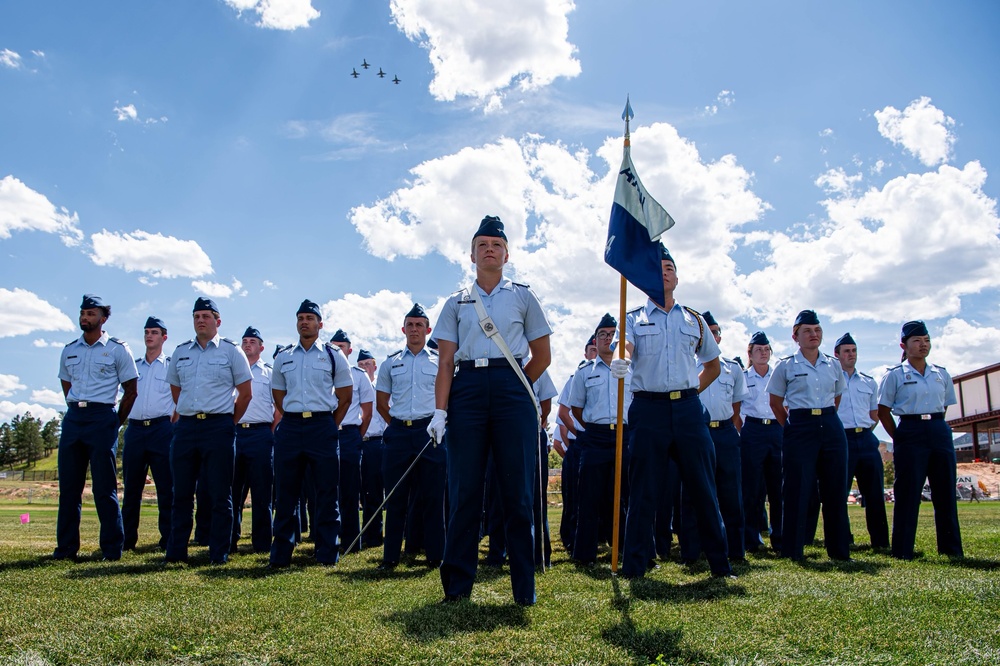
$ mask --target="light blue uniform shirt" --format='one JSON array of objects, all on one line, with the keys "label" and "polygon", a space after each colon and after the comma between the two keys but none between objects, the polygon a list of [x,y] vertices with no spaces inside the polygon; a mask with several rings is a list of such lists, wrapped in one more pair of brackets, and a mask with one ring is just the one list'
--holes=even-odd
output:
[{"label": "light blue uniform shirt", "polygon": [[379,437],[383,435],[387,425],[373,404],[372,417],[365,435],[366,438]]},{"label": "light blue uniform shirt", "polygon": [[104,331],[100,338],[92,345],[88,345],[84,340],[83,336],[66,345],[62,351],[58,379],[72,383],[66,398],[67,402],[88,402],[116,404],[120,384],[138,377],[136,366],[127,344],[110,338]]},{"label": "light blue uniform shirt", "polygon": [[[570,399],[575,372],[568,379],[559,395],[558,400],[559,405],[565,405],[571,408]],[[576,419],[573,415],[570,409],[570,413],[574,428],[578,431],[584,430],[583,426]],[[571,431],[567,430],[569,442],[565,442],[568,444],[576,439],[576,435]],[[559,419],[557,413],[557,418],[556,423],[566,425]],[[581,367],[590,361],[583,361],[580,366]]]},{"label": "light blue uniform shirt", "polygon": [[274,418],[274,411],[273,396],[271,392],[271,378],[273,373],[272,366],[258,359],[258,361],[250,366],[252,377],[252,397],[244,416],[240,419],[239,423],[272,423]]},{"label": "light blue uniform shirt", "polygon": [[[362,421],[361,403],[373,403],[375,398],[375,391],[365,371],[355,366],[351,366],[351,370],[353,381],[353,388],[351,405],[343,419],[340,426],[351,425],[360,426]],[[373,404],[373,413],[376,411]]]},{"label": "light blue uniform shirt", "polygon": [[[491,317],[515,358],[527,358],[529,351],[528,343],[552,333],[536,295],[527,286],[515,283],[504,277],[490,295],[486,294],[476,282],[475,288],[487,314]],[[445,303],[434,329],[433,339],[449,341],[459,345],[455,357],[456,362],[487,358],[503,358],[503,353],[492,339],[487,337],[480,326],[476,307],[469,295],[469,287],[451,295]]]},{"label": "light blue uniform shirt", "polygon": [[162,353],[151,363],[146,363],[145,356],[135,359],[138,376],[137,389],[138,395],[129,415],[129,419],[146,420],[172,415],[174,408],[174,403],[167,375],[170,358]]},{"label": "light blue uniform shirt", "polygon": [[945,368],[927,362],[923,376],[917,371],[905,359],[902,364],[890,368],[881,381],[877,404],[889,407],[894,415],[907,415],[945,413],[946,407],[957,402],[953,381]]},{"label": "light blue uniform shirt", "polygon": [[764,376],[759,375],[752,365],[744,373],[746,383],[747,395],[741,404],[741,414],[742,418],[751,417],[765,419],[775,419],[774,415],[770,405],[770,395],[767,390],[767,385],[774,370],[769,366]]},{"label": "light blue uniform shirt", "polygon": [[434,388],[438,367],[438,354],[433,350],[425,346],[415,355],[406,347],[388,357],[379,368],[379,372],[376,382],[376,391],[390,394],[390,416],[395,419],[404,420],[415,420],[432,416],[435,410],[435,399]]},{"label": "light blue uniform shirt", "polygon": [[203,350],[196,340],[190,340],[178,345],[171,357],[167,375],[169,383],[181,389],[176,411],[183,416],[190,416],[199,413],[230,414],[234,412],[234,389],[239,385],[252,379],[252,374],[245,354],[238,344],[217,334]]},{"label": "light blue uniform shirt", "polygon": [[743,370],[736,362],[720,357],[720,375],[707,389],[699,394],[702,403],[708,412],[711,421],[721,421],[730,420],[734,413],[733,404],[742,402],[748,395],[746,388]]},{"label": "light blue uniform shirt", "polygon": [[875,424],[869,413],[878,409],[878,392],[875,380],[869,376],[856,370],[853,375],[848,376],[846,371],[843,371],[847,387],[841,397],[838,414],[845,428],[869,428]]},{"label": "light blue uniform shirt", "polygon": [[767,393],[783,397],[788,409],[814,409],[834,406],[836,396],[841,395],[846,388],[846,381],[841,367],[837,359],[820,352],[815,366],[804,358],[800,349],[795,355],[781,359],[774,369],[767,387]]},{"label": "light blue uniform shirt", "polygon": [[[632,344],[632,391],[668,392],[699,387],[698,362],[704,363],[720,357],[720,350],[703,319],[692,314],[677,303],[667,313],[660,309],[651,299],[645,306],[631,311],[626,315],[626,341]],[[696,352],[700,338],[701,342],[700,350]]]},{"label": "light blue uniform shirt", "polygon": [[[611,376],[609,366],[599,357],[596,357],[574,373],[569,400],[570,407],[582,408],[584,423],[608,424],[617,422],[618,380]],[[632,400],[632,375],[631,371],[625,376],[623,407],[623,423],[627,423],[628,410]]]},{"label": "light blue uniform shirt", "polygon": [[546,369],[533,385],[533,389],[539,402],[557,397],[558,393],[552,380]]},{"label": "light blue uniform shirt", "polygon": [[[273,361],[272,390],[286,391],[283,401],[283,411],[294,413],[335,411],[339,402],[334,392],[336,388],[353,387],[353,380],[349,362],[339,348],[327,346],[316,340],[308,351],[299,342],[278,354]],[[331,354],[336,363],[335,369],[331,362]]]}]

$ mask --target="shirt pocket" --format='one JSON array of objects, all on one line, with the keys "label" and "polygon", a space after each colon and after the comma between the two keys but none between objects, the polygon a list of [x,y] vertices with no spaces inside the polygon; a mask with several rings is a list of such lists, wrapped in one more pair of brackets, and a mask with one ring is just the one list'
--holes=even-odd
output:
[{"label": "shirt pocket", "polygon": [[181,359],[176,362],[176,369],[178,377],[182,384],[194,380],[196,373],[196,367],[193,358],[187,358],[185,359]]},{"label": "shirt pocket", "polygon": [[81,382],[83,378],[82,374],[83,370],[82,358],[79,356],[73,356],[75,357],[70,357],[65,360],[64,364],[68,373],[71,378],[71,383]]},{"label": "shirt pocket", "polygon": [[647,324],[638,324],[634,327],[634,331],[636,343],[636,349],[640,355],[649,355],[662,353],[664,349],[664,338],[662,329],[657,323],[649,323]]},{"label": "shirt pocket", "polygon": [[228,358],[224,357],[213,357],[207,362],[210,376],[214,379],[220,381],[232,381],[232,369]]},{"label": "shirt pocket", "polygon": [[730,372],[722,372],[717,380],[720,386],[722,395],[727,401],[731,403],[733,398],[735,382],[735,377]]},{"label": "shirt pocket", "polygon": [[679,333],[681,334],[680,341],[683,349],[687,352],[693,355],[696,353],[701,337],[701,330],[697,322],[690,322],[686,321],[679,327]]},{"label": "shirt pocket", "polygon": [[117,376],[117,369],[114,358],[110,356],[105,356],[97,356],[94,360],[95,369],[97,374],[104,378],[115,377]]},{"label": "shirt pocket", "polygon": [[433,392],[437,374],[437,367],[429,364],[421,367],[418,378],[421,388],[430,390]]}]

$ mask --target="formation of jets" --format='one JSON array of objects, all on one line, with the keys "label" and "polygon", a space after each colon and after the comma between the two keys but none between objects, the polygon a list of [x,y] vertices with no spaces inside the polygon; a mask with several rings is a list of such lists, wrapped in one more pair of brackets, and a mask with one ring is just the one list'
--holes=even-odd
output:
[{"label": "formation of jets", "polygon": [[[378,72],[376,73],[379,78],[384,78],[388,75],[380,66]],[[360,66],[365,70],[369,69],[372,65],[369,64],[365,58]],[[357,72],[356,68],[352,68],[350,76],[356,79],[361,75]],[[391,80],[396,86],[402,81],[395,74]]]}]

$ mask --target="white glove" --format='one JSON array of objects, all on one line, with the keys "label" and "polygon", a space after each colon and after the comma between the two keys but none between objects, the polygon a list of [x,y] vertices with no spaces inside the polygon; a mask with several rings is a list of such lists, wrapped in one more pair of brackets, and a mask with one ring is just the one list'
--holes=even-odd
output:
[{"label": "white glove", "polygon": [[447,410],[436,409],[432,418],[431,422],[427,428],[428,435],[434,440],[435,446],[442,441],[445,433],[446,428]]},{"label": "white glove", "polygon": [[630,363],[630,359],[615,359],[611,361],[610,370],[611,375],[616,379],[624,379],[628,374]]}]

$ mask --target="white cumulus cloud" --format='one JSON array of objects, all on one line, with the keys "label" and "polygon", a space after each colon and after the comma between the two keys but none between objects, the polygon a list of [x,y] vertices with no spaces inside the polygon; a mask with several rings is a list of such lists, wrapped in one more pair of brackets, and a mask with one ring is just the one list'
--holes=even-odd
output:
[{"label": "white cumulus cloud", "polygon": [[138,117],[136,107],[132,104],[121,106],[117,106],[113,109],[119,121],[136,121]]},{"label": "white cumulus cloud", "polygon": [[6,49],[0,50],[0,65],[13,69],[20,69],[22,66],[22,59],[19,53]]},{"label": "white cumulus cloud", "polygon": [[390,7],[394,23],[409,38],[427,48],[434,73],[430,93],[439,100],[451,101],[460,95],[487,102],[494,108],[499,104],[498,92],[514,85],[525,91],[546,86],[559,77],[576,77],[581,70],[579,61],[574,56],[575,48],[568,40],[568,14],[576,7],[571,0],[511,0],[501,3],[471,3],[464,0],[391,0]]},{"label": "white cumulus cloud", "polygon": [[844,195],[850,194],[854,188],[863,178],[861,173],[850,175],[841,167],[836,167],[825,172],[816,179],[815,184],[823,189],[829,194],[834,193]]},{"label": "white cumulus cloud", "polygon": [[78,227],[78,215],[63,208],[57,208],[43,195],[33,190],[12,175],[0,179],[0,239],[10,238],[12,231],[32,230],[58,234],[66,246],[76,246],[83,238],[83,233]]},{"label": "white cumulus cloud", "polygon": [[879,133],[893,143],[901,146],[916,157],[926,166],[935,166],[948,161],[956,138],[951,130],[956,122],[933,105],[929,97],[922,97],[913,101],[902,112],[890,105],[874,113],[878,126]]},{"label": "white cumulus cloud", "polygon": [[19,402],[15,403],[10,401],[0,400],[0,422],[8,422],[16,416],[22,416],[29,411],[32,417],[41,419],[43,423],[57,417],[59,414],[58,410],[47,407],[34,403]]},{"label": "white cumulus cloud", "polygon": [[0,338],[29,334],[35,331],[73,331],[77,328],[72,320],[57,308],[30,291],[17,288],[10,290],[0,287],[0,311],[7,313],[6,325],[0,329]]},{"label": "white cumulus cloud", "polygon": [[129,272],[141,272],[157,278],[198,277],[213,273],[211,261],[196,241],[179,239],[138,230],[130,233],[102,231],[91,236],[93,251],[91,258],[96,265],[117,267]]},{"label": "white cumulus cloud", "polygon": [[193,289],[202,295],[212,298],[229,298],[233,296],[246,296],[248,292],[242,289],[242,283],[237,279],[234,276],[230,285],[207,281],[192,281],[191,285]]},{"label": "white cumulus cloud", "polygon": [[[354,353],[361,347],[370,351],[379,363],[389,354],[405,345],[405,340],[401,330],[405,314],[412,308],[414,302],[409,293],[381,290],[373,294],[365,295],[349,293],[342,298],[320,304],[324,317],[324,338],[329,338],[338,329],[343,329],[351,339]],[[443,297],[433,304],[422,304],[433,324],[444,301]]]},{"label": "white cumulus cloud", "polygon": [[39,348],[60,348],[65,346],[66,342],[50,341],[40,338],[36,339],[32,342],[32,346]]},{"label": "white cumulus cloud", "polygon": [[249,11],[256,13],[259,19],[256,25],[263,28],[291,31],[300,28],[308,27],[309,23],[320,16],[320,12],[313,7],[310,0],[224,0],[227,4],[240,12]]},{"label": "white cumulus cloud", "polygon": [[933,363],[946,367],[952,376],[974,370],[997,362],[1000,358],[1000,329],[968,322],[960,318],[952,318],[947,321],[939,336],[932,336],[932,350],[929,360]]},{"label": "white cumulus cloud", "polygon": [[53,405],[59,407],[64,407],[66,403],[64,394],[60,391],[50,390],[52,389],[44,388],[39,390],[33,390],[30,399],[31,401],[45,405]]},{"label": "white cumulus cloud", "polygon": [[20,380],[18,376],[6,374],[0,374],[0,397],[8,397],[15,392],[27,388],[24,384],[20,383]]}]

